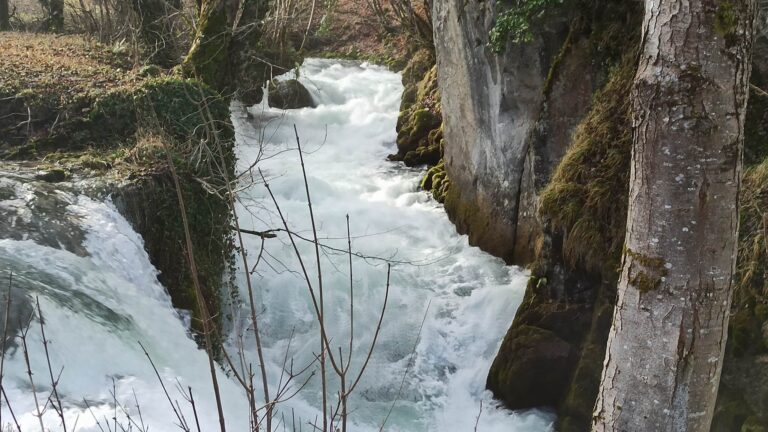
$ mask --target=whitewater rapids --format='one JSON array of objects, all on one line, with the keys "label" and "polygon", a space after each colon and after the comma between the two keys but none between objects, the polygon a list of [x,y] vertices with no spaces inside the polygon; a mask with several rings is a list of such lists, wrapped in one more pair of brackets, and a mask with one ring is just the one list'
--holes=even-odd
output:
[{"label": "whitewater rapids", "polygon": [[[393,261],[389,300],[380,337],[368,368],[350,402],[352,431],[377,431],[390,411],[384,431],[473,431],[515,431],[550,431],[553,417],[540,411],[515,413],[499,408],[484,389],[487,370],[523,296],[528,274],[468,245],[466,236],[457,235],[441,206],[418,188],[424,169],[411,169],[385,160],[395,149],[395,128],[402,89],[399,74],[365,63],[310,59],[298,70],[298,78],[310,91],[318,107],[285,111],[269,108],[266,102],[248,109],[235,107],[233,116],[237,133],[238,172],[242,172],[237,213],[242,228],[263,231],[283,226],[257,172],[248,170],[257,160],[292,230],[309,239],[312,234],[293,126],[301,138],[318,233],[323,245],[322,263],[328,333],[346,356],[349,333],[349,277],[347,249],[346,214],[350,219],[353,252],[369,258],[353,258],[355,334],[351,370],[359,370],[374,332],[385,294],[386,264],[378,257]],[[0,271],[5,281],[14,272],[14,290],[33,302],[38,297],[44,315],[54,373],[61,371],[60,390],[69,431],[100,431],[96,422],[138,420],[138,404],[143,422],[152,431],[174,431],[176,419],[139,342],[147,349],[183,415],[191,422],[193,415],[178,389],[193,389],[203,432],[219,429],[205,355],[190,337],[185,312],[175,310],[143,248],[142,240],[110,202],[85,197],[74,184],[52,187],[17,173],[0,174],[0,207],[9,220],[19,220],[30,233],[0,240]],[[252,277],[271,388],[278,385],[286,353],[297,367],[309,363],[320,347],[312,304],[289,238],[279,231],[276,238],[265,240],[262,258]],[[22,430],[39,430],[34,398],[20,349],[11,350],[5,362],[4,386]],[[320,381],[316,374],[297,396],[278,406],[279,416],[300,419],[306,431],[321,411]],[[227,309],[228,351],[234,354],[240,345],[251,362],[257,364],[254,342],[248,327],[247,301]],[[229,431],[247,431],[248,408],[240,385],[222,369],[219,373]],[[28,335],[38,403],[44,404],[50,391],[41,337],[34,324]],[[313,244],[298,239],[298,246],[313,281],[317,275]],[[238,258],[234,274],[239,300],[247,299],[244,271]],[[244,236],[251,266],[262,249],[260,237]],[[58,221],[46,229],[69,229],[72,245],[44,231],[48,219]],[[49,406],[43,418],[47,429],[60,431],[59,418]],[[53,208],[42,223],[32,223],[43,201]],[[2,424],[12,423],[10,411],[3,402]],[[280,79],[295,78],[295,71]]]}]

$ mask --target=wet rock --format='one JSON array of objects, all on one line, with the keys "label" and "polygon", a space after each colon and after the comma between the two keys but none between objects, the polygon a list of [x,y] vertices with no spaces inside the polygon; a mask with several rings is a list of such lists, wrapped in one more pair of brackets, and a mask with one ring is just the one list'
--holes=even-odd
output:
[{"label": "wet rock", "polygon": [[[171,173],[166,169],[139,177],[116,188],[110,195],[117,209],[143,238],[145,248],[152,263],[159,271],[158,279],[167,289],[175,308],[192,311],[192,329],[196,334],[197,343],[202,343],[202,316],[187,259],[184,253],[180,253],[179,246],[185,242],[185,233],[181,223],[181,213],[177,199],[175,185]],[[233,250],[230,235],[230,212],[226,201],[215,194],[211,194],[187,172],[182,172],[180,177],[198,274],[207,308],[214,317],[214,324],[219,327],[222,322],[222,301],[224,292],[230,292],[227,285],[231,282],[224,277]]]},{"label": "wet rock", "polygon": [[436,165],[429,169],[422,181],[421,185],[421,189],[430,192],[436,201],[443,203],[450,187],[450,181],[445,170],[444,161],[440,160]]},{"label": "wet rock", "polygon": [[432,130],[440,127],[441,119],[434,113],[427,109],[418,109],[411,113],[407,122],[399,132],[397,140],[398,154],[406,155],[409,152],[417,150],[420,147],[428,147],[428,135]]},{"label": "wet rock", "polygon": [[[80,256],[87,256],[88,252],[83,245],[85,234],[78,221],[68,210],[75,198],[68,185],[53,185],[46,182],[35,182],[26,177],[20,177],[2,172],[0,176],[3,185],[0,189],[0,211],[4,216],[0,221],[0,238],[16,240],[31,240],[39,244],[53,248],[66,250]],[[16,194],[15,188],[25,192]]]},{"label": "wet rock", "polygon": [[68,174],[65,170],[56,168],[41,172],[35,175],[35,179],[51,183],[56,183],[64,181],[68,178]]},{"label": "wet rock", "polygon": [[511,345],[502,348],[489,376],[488,387],[492,389],[494,396],[513,406],[520,408],[531,408],[557,405],[561,395],[550,390],[554,388],[564,388],[569,378],[567,370],[573,359],[573,346],[552,332],[541,328],[530,326],[524,326],[512,329],[516,334],[512,336],[508,335],[505,340],[510,341]]},{"label": "wet rock", "polygon": [[317,106],[307,88],[297,80],[293,80],[281,81],[277,82],[271,81],[268,87],[269,94],[268,98],[269,106],[274,108],[283,109],[315,108]]},{"label": "wet rock", "polygon": [[259,87],[250,87],[252,88],[242,89],[238,92],[238,97],[242,103],[248,106],[252,106],[260,103],[263,99],[264,93],[263,88]]}]

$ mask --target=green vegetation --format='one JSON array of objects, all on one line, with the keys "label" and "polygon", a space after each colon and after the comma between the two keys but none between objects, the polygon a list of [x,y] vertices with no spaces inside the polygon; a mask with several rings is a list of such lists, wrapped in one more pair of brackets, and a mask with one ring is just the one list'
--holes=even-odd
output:
[{"label": "green vegetation", "polygon": [[204,126],[203,107],[207,106],[214,119],[227,119],[229,111],[226,99],[221,97],[206,85],[194,80],[166,76],[158,78],[151,78],[134,87],[116,89],[96,100],[88,118],[94,128],[104,132],[93,132],[101,138],[111,140],[119,140],[123,137],[131,137],[142,127],[158,127],[166,134],[175,140],[184,141],[194,137],[202,139],[207,132]]},{"label": "green vegetation", "polygon": [[490,45],[493,51],[500,54],[504,49],[508,41],[515,43],[527,43],[533,41],[533,27],[537,24],[541,22],[548,12],[555,8],[563,5],[567,0],[514,0],[515,4],[508,7],[500,11],[495,24],[491,30],[489,35]]},{"label": "green vegetation", "polygon": [[629,156],[632,144],[629,94],[634,74],[634,54],[628,53],[620,65],[611,72],[609,80],[605,87],[594,96],[593,108],[575,132],[569,150],[556,169],[550,182],[540,194],[540,214],[554,229],[564,233],[563,253],[568,263],[573,267],[582,266],[588,270],[613,272],[617,269],[624,240],[627,206],[626,200],[616,198],[628,195],[630,163]]},{"label": "green vegetation", "polygon": [[728,344],[734,355],[741,357],[750,354],[768,354],[768,339],[763,334],[763,325],[768,322],[768,280],[765,275],[768,268],[768,257],[765,227],[765,216],[768,212],[768,158],[758,164],[750,167],[745,171],[742,187],[741,201],[739,247],[737,269],[736,290],[734,295],[733,310]]},{"label": "green vegetation", "polygon": [[738,21],[738,13],[737,8],[731,0],[722,0],[718,2],[716,28],[717,32],[722,36],[728,36],[732,32]]},{"label": "green vegetation", "polygon": [[441,203],[444,203],[447,194],[450,187],[450,180],[447,176],[447,173],[445,169],[444,161],[441,159],[439,163],[433,167],[429,169],[421,183],[421,189],[430,192],[436,200]]},{"label": "green vegetation", "polygon": [[228,20],[227,12],[224,0],[203,1],[201,7],[195,40],[182,64],[183,75],[196,78],[212,87],[221,91],[231,89],[231,71],[232,65],[230,57],[230,49],[232,34]]}]

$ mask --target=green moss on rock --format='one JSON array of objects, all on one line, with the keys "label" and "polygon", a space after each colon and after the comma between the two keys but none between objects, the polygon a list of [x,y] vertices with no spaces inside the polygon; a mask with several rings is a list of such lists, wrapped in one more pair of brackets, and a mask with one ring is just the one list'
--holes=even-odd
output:
[{"label": "green moss on rock", "polygon": [[487,387],[497,389],[493,395],[512,405],[522,408],[530,408],[546,406],[554,406],[559,402],[560,394],[550,391],[554,388],[564,389],[568,380],[568,366],[574,359],[573,346],[559,337],[554,332],[533,326],[512,327],[504,339],[510,344],[501,351],[491,367]]},{"label": "green moss on rock", "polygon": [[[203,328],[197,293],[191,277],[180,210],[170,169],[157,164],[151,173],[147,173],[116,190],[113,194],[113,199],[120,210],[142,236],[151,261],[160,272],[158,279],[167,288],[175,308],[192,311],[192,329],[202,335]],[[227,265],[231,260],[233,247],[229,225],[230,215],[227,203],[204,188],[196,179],[197,175],[188,168],[180,167],[179,176],[188,217],[198,274],[207,308],[213,315],[217,329],[221,324],[221,301],[225,291]],[[203,343],[200,336],[198,342]]]},{"label": "green moss on rock", "polygon": [[[405,86],[397,128],[398,133],[397,140],[398,153],[390,156],[390,160],[404,161],[407,166],[430,165],[436,165],[442,157],[442,116],[439,93],[437,83],[437,68],[433,64],[417,83],[403,75],[403,81]],[[424,59],[418,58],[411,62],[418,64],[406,69],[404,73],[415,74],[424,67],[419,64]]]},{"label": "green moss on rock", "polygon": [[207,107],[213,118],[219,120],[228,118],[228,100],[220,96],[209,87],[198,81],[173,77],[162,77],[150,79],[135,87],[117,89],[96,100],[89,117],[94,141],[112,142],[127,138],[132,139],[134,134],[141,128],[157,128],[176,140],[185,141],[195,137],[201,137],[207,133],[204,127],[207,116],[203,107]]},{"label": "green moss on rock", "polygon": [[182,64],[182,70],[185,76],[197,79],[222,92],[232,89],[231,74],[230,50],[232,39],[232,31],[229,23],[226,2],[221,0],[202,2],[203,7],[199,12],[200,19],[196,26],[197,32],[192,45]]},{"label": "green moss on rock", "polygon": [[389,156],[389,160],[400,161],[411,167],[425,165],[431,166],[421,183],[421,189],[430,192],[438,202],[444,203],[450,187],[450,183],[442,160],[444,152],[444,142],[442,116],[434,53],[430,48],[418,50],[401,74],[404,87],[397,125],[397,144],[398,152]]},{"label": "green moss on rock", "polygon": [[632,143],[629,95],[634,75],[634,54],[628,53],[620,66],[613,70],[606,86],[595,95],[592,109],[573,135],[571,146],[555,171],[550,182],[541,193],[539,212],[543,219],[550,222],[553,228],[564,233],[564,256],[572,267],[581,266],[595,272],[613,271],[617,268],[623,244],[627,209],[626,199],[616,199],[628,195],[630,163],[629,158]]},{"label": "green moss on rock", "polygon": [[445,169],[444,161],[440,160],[438,164],[428,170],[421,183],[421,189],[430,192],[433,196],[435,200],[441,203],[444,203],[450,187],[450,180]]},{"label": "green moss on rock", "polygon": [[434,66],[436,62],[434,51],[432,49],[422,48],[415,53],[401,73],[404,87],[416,86]]}]

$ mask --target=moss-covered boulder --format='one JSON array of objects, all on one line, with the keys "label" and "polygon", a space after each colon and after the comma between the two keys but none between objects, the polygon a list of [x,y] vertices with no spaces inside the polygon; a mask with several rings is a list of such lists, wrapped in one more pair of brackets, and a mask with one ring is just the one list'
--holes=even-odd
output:
[{"label": "moss-covered boulder", "polygon": [[[151,262],[159,270],[158,279],[168,291],[174,307],[192,312],[192,329],[198,334],[198,342],[202,344],[203,324],[198,295],[193,283],[187,255],[185,236],[181,220],[181,213],[172,176],[167,166],[157,163],[153,168],[116,187],[112,193],[113,202],[142,238]],[[215,327],[220,328],[222,321],[222,300],[231,293],[226,276],[227,268],[232,259],[233,246],[231,237],[229,205],[218,196],[209,192],[196,178],[194,171],[180,166],[179,176],[189,224],[198,276],[203,293],[203,300],[213,317]],[[163,156],[162,150],[158,149],[158,156]]]},{"label": "moss-covered boulder", "polygon": [[268,88],[268,102],[270,107],[286,110],[289,109],[314,108],[317,106],[308,90],[302,83],[295,79],[281,81],[270,81]]},{"label": "moss-covered boulder", "polygon": [[[402,77],[402,81],[405,88],[413,88],[414,94],[417,86],[434,66],[436,62],[434,50],[430,48],[421,48],[413,55],[406,66],[401,73]],[[403,98],[403,102],[407,103],[407,98]]]},{"label": "moss-covered boulder", "polygon": [[226,127],[222,128],[219,120],[227,121],[229,114],[228,99],[220,96],[208,86],[199,81],[169,76],[148,79],[134,86],[119,88],[109,92],[96,100],[86,120],[84,131],[88,134],[81,138],[81,145],[104,147],[117,144],[126,139],[132,142],[135,138],[135,134],[142,129],[160,129],[171,138],[178,141],[187,141],[193,138],[202,138],[213,131],[207,130],[206,125],[216,125],[225,135],[221,138],[230,139],[233,133]]},{"label": "moss-covered boulder", "polygon": [[440,160],[437,164],[428,170],[421,183],[421,189],[430,192],[436,201],[444,204],[449,188],[450,190],[450,180],[445,169],[445,165],[443,160]]},{"label": "moss-covered boulder", "polygon": [[[433,65],[416,85],[409,84],[405,86],[397,128],[398,133],[397,142],[398,153],[390,155],[390,160],[403,161],[407,166],[434,165],[442,158],[442,113],[440,107],[439,91],[437,87],[437,67]],[[403,82],[408,81],[404,75]],[[418,68],[414,66],[412,70]]]},{"label": "moss-covered boulder", "polygon": [[[437,115],[428,109],[420,108],[410,112],[403,126],[399,132],[397,140],[398,154],[403,154],[402,159],[405,161],[409,153],[417,151],[421,147],[429,147],[428,136],[431,131],[440,126],[442,120]],[[406,165],[413,166],[424,163],[417,157],[412,157]]]},{"label": "moss-covered boulder", "polygon": [[530,408],[555,405],[561,396],[556,392],[551,392],[551,388],[564,389],[569,378],[568,369],[574,358],[575,351],[573,345],[561,339],[553,332],[540,327],[521,325],[510,329],[507,339],[511,341],[511,345],[498,356],[489,376],[488,386],[500,389],[494,394],[508,403],[521,408]]}]

